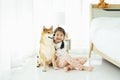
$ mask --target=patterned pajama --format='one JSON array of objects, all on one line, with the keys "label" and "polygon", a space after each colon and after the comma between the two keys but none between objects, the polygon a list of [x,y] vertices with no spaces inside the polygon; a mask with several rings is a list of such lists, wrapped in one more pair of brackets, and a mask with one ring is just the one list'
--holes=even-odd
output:
[{"label": "patterned pajama", "polygon": [[[76,59],[82,59],[80,60],[84,59],[85,60],[85,58],[79,58],[81,57],[77,58],[74,58],[69,55],[69,54],[65,54],[60,56],[57,58],[57,66],[61,68],[63,68],[67,66],[67,65],[71,65],[72,66],[76,69],[77,69],[81,70],[82,66],[81,62],[79,62],[81,61]],[[84,61],[84,62],[85,62],[86,61]]]}]

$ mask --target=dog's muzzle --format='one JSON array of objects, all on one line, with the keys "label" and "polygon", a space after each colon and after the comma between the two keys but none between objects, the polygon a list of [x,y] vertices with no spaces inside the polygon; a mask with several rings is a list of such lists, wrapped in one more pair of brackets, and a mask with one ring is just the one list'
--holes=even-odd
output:
[{"label": "dog's muzzle", "polygon": [[53,39],[55,37],[49,37],[48,35],[48,38]]}]

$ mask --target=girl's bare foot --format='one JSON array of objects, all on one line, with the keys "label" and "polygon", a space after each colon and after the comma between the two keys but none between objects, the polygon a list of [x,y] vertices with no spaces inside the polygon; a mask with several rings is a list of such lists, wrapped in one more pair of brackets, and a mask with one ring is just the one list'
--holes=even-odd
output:
[{"label": "girl's bare foot", "polygon": [[94,69],[91,65],[90,67],[86,67],[85,70],[88,71],[92,71]]},{"label": "girl's bare foot", "polygon": [[64,67],[64,71],[66,72],[70,69],[68,67]]},{"label": "girl's bare foot", "polygon": [[78,57],[78,60],[81,65],[85,64],[87,60],[87,57]]}]

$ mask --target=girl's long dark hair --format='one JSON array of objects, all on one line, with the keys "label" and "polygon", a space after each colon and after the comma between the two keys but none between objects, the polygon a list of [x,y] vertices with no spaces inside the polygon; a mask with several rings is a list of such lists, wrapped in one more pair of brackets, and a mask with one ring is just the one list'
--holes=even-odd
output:
[{"label": "girl's long dark hair", "polygon": [[[58,31],[63,32],[63,33],[65,37],[65,30],[61,27],[57,27],[54,31],[54,35],[52,36],[55,36],[55,33]],[[62,39],[62,45],[61,43],[60,49],[64,48],[64,41]],[[55,43],[55,40],[54,41]]]}]

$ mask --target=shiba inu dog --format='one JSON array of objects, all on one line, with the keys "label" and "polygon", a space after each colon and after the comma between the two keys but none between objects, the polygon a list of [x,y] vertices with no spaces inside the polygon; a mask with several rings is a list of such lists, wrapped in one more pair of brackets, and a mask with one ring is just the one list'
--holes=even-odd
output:
[{"label": "shiba inu dog", "polygon": [[40,63],[37,64],[41,64],[43,66],[43,70],[41,71],[45,71],[43,72],[47,71],[47,66],[50,64],[52,64],[54,68],[54,69],[58,69],[56,63],[55,58],[56,60],[56,55],[54,46],[53,37],[53,26],[49,27],[51,28],[45,28],[47,27],[43,26],[43,30],[41,34],[40,47],[39,51],[40,59]]}]

